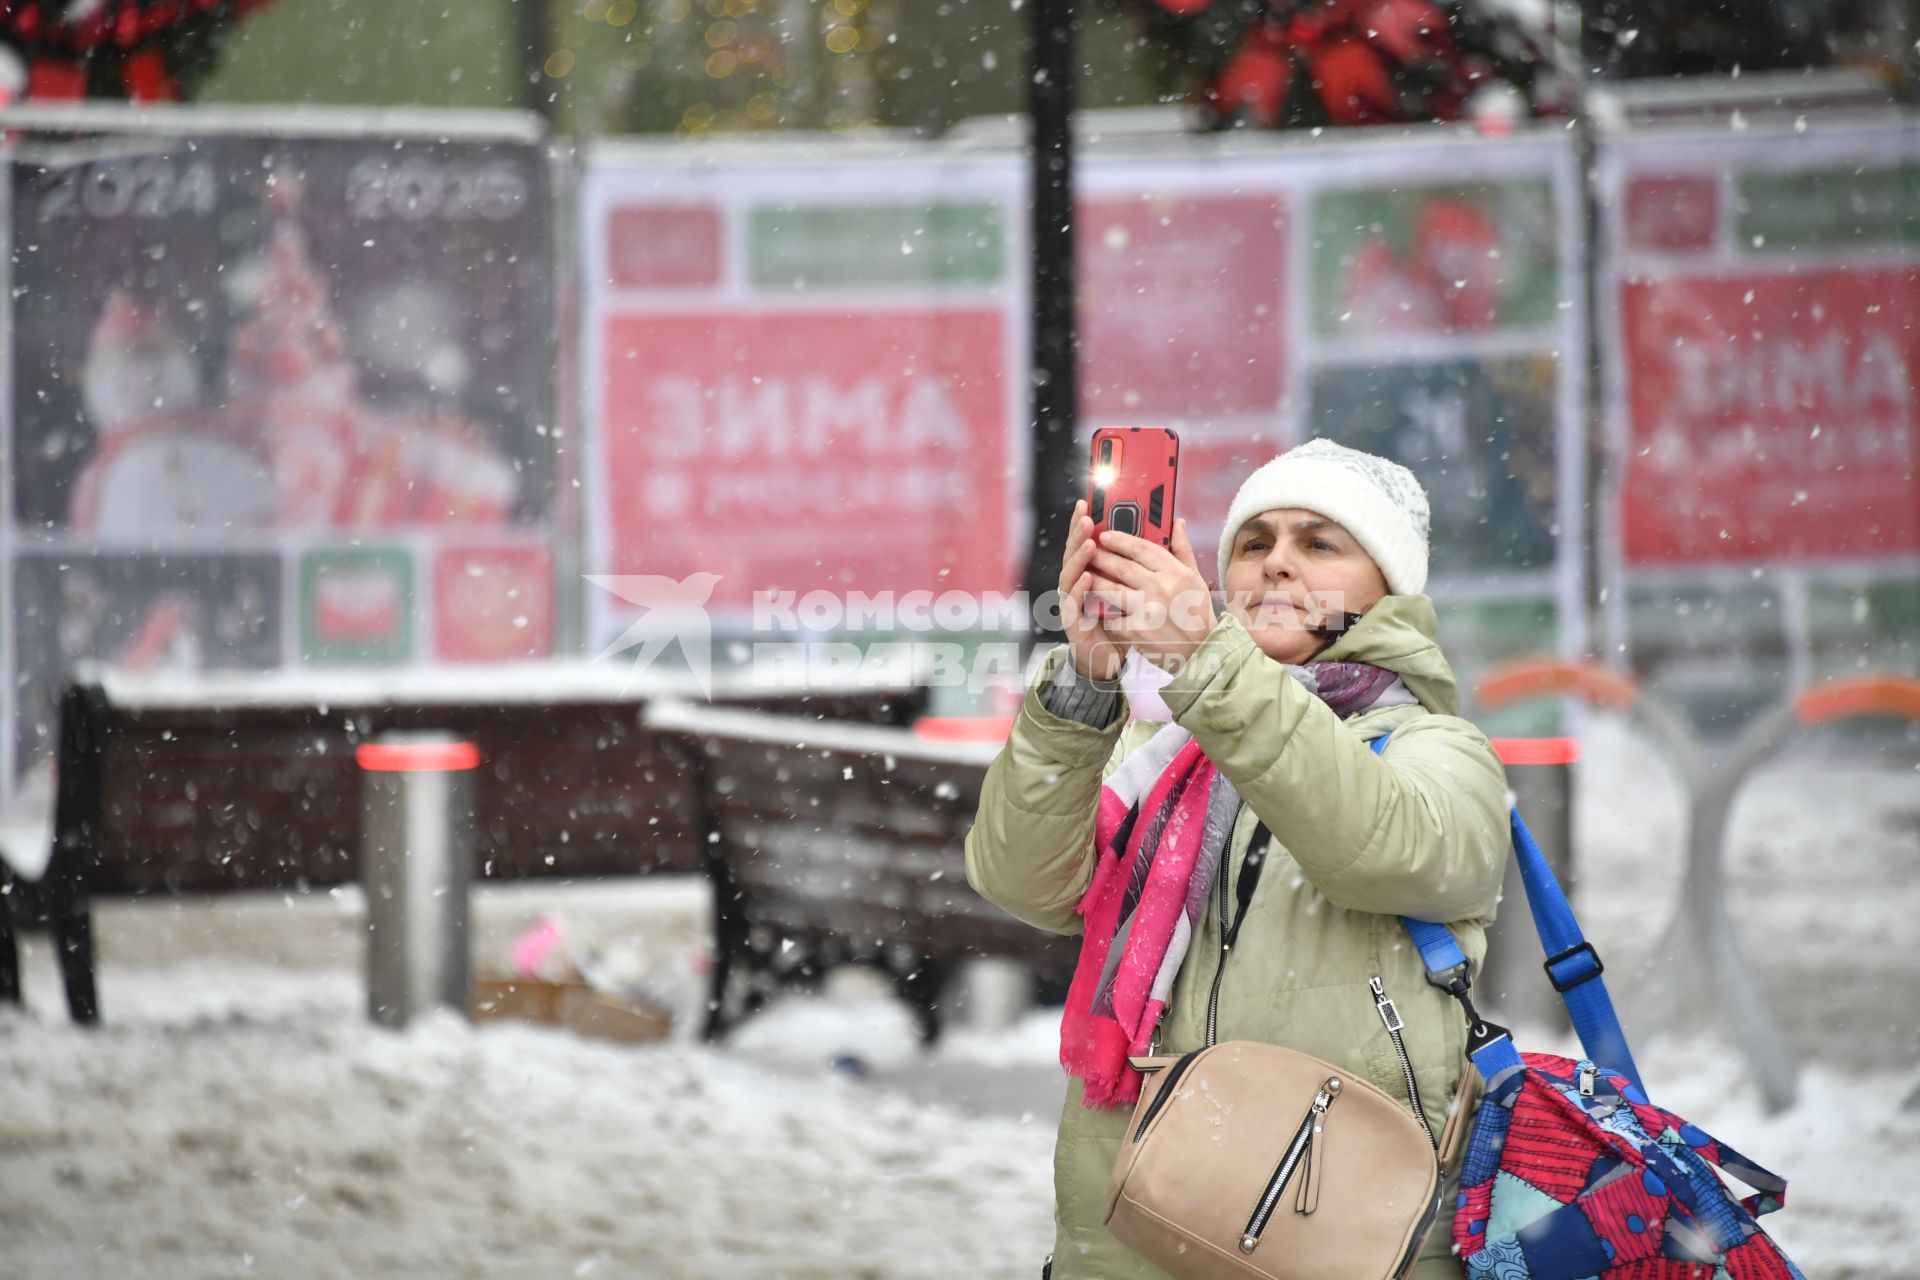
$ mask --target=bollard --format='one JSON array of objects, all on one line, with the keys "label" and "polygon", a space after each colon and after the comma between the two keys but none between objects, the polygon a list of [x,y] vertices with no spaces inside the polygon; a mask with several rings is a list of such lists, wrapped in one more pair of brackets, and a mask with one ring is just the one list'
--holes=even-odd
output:
[{"label": "bollard", "polygon": [[[1517,859],[1507,858],[1500,905],[1495,924],[1488,930],[1486,959],[1475,985],[1476,996],[1484,994],[1485,1007],[1505,1022],[1557,1032],[1571,1031],[1571,1022],[1560,999],[1542,970],[1545,960],[1518,869]],[[1493,739],[1493,744],[1504,764],[1516,806],[1570,899],[1573,895],[1572,838],[1572,766],[1579,757],[1578,741],[1563,737]]]},{"label": "bollard", "polygon": [[474,856],[472,773],[480,758],[473,743],[442,733],[394,733],[358,747],[355,758],[363,772],[361,877],[367,902],[368,945],[367,958],[369,1013],[374,1022],[397,1029],[405,1027],[412,1016],[443,1005],[468,1015],[471,985],[468,939],[468,887]]},{"label": "bollard", "polygon": [[967,1027],[978,1032],[1002,1032],[1012,1027],[1034,1008],[1035,979],[1029,966],[998,957],[978,956],[964,963],[960,972],[961,1001]]}]

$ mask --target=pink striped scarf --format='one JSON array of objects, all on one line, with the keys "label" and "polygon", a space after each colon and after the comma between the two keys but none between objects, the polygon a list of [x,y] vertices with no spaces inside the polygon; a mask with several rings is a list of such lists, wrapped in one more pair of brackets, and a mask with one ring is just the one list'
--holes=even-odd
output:
[{"label": "pink striped scarf", "polygon": [[[1147,1053],[1188,946],[1203,917],[1241,802],[1236,792],[1185,729],[1170,723],[1132,753],[1103,784],[1095,820],[1096,870],[1077,909],[1085,922],[1081,949],[1063,1017],[1060,1059],[1068,1073],[1083,1079],[1086,1107],[1115,1108],[1137,1101],[1141,1077],[1127,1062],[1128,1056]],[[1286,669],[1344,718],[1378,705],[1415,701],[1392,671],[1362,663],[1322,663]]]}]

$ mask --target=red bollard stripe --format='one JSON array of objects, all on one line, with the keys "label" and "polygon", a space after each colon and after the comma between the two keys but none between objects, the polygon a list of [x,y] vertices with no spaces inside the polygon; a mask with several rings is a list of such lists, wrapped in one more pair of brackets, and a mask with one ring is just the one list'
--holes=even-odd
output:
[{"label": "red bollard stripe", "polygon": [[1510,766],[1533,765],[1571,765],[1580,759],[1580,747],[1577,740],[1569,737],[1540,737],[1536,738],[1494,738],[1489,740],[1504,764]]},{"label": "red bollard stripe", "polygon": [[480,757],[477,747],[472,742],[438,742],[434,743],[364,743],[356,748],[356,762],[363,769],[373,771],[455,771],[472,769],[478,766]]},{"label": "red bollard stripe", "polygon": [[914,721],[913,730],[916,736],[925,741],[944,742],[975,742],[1004,743],[1009,737],[1015,716],[953,716],[947,717],[923,716]]}]

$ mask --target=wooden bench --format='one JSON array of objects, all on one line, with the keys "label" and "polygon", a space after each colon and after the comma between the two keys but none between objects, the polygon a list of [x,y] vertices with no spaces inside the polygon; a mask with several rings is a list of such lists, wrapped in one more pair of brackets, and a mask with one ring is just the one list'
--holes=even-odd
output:
[{"label": "wooden bench", "polygon": [[[20,999],[12,921],[47,925],[53,933],[73,1017],[85,1023],[97,1018],[89,903],[91,896],[313,888],[357,880],[361,794],[354,747],[395,729],[443,729],[470,737],[479,747],[477,878],[581,877],[703,870],[701,797],[678,757],[669,757],[641,719],[650,699],[697,695],[689,679],[629,673],[605,664],[542,664],[521,669],[428,670],[375,676],[305,672],[160,678],[90,677],[72,683],[63,694],[48,859],[35,880],[13,878],[0,866],[0,958],[0,999]],[[773,689],[717,673],[711,693],[717,703],[779,713],[804,724],[818,718],[905,726],[925,707],[927,693],[903,666],[838,683]]]},{"label": "wooden bench", "polygon": [[831,965],[860,962],[883,969],[916,1012],[924,1041],[938,1037],[942,991],[964,961],[989,956],[1018,960],[1046,984],[1064,988],[1077,954],[1076,940],[1043,934],[981,899],[965,882],[964,847],[987,766],[999,750],[996,743],[930,742],[903,728],[811,721],[762,712],[661,702],[648,706],[644,724],[664,740],[674,739],[704,800],[706,850],[716,901],[715,957],[707,1035],[718,1039],[784,984],[815,979]]}]

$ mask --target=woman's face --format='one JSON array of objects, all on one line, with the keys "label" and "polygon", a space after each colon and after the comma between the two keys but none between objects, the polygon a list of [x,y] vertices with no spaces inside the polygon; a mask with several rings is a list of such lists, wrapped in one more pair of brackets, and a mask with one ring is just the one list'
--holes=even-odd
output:
[{"label": "woman's face", "polygon": [[1266,511],[1248,520],[1235,534],[1223,587],[1231,609],[1243,622],[1262,651],[1278,661],[1301,664],[1313,656],[1326,641],[1316,630],[1331,623],[1338,627],[1343,613],[1364,613],[1389,592],[1379,567],[1343,527],[1308,509],[1286,508]]}]

